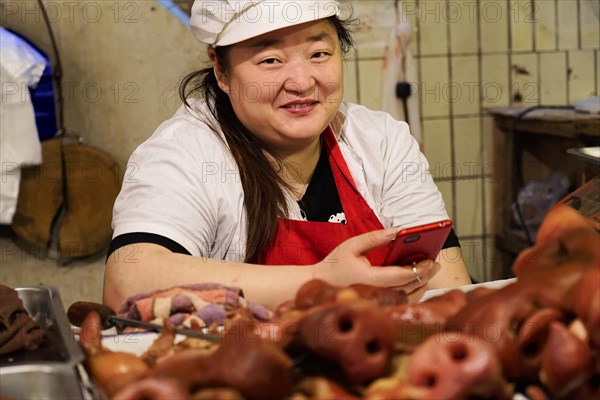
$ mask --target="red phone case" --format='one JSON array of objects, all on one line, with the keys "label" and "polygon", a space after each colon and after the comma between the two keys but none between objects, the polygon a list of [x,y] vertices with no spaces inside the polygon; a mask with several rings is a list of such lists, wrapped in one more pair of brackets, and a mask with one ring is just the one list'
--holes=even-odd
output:
[{"label": "red phone case", "polygon": [[427,259],[435,260],[446,240],[452,227],[452,221],[447,220],[437,222],[409,228],[399,231],[390,248],[383,265],[407,265]]}]

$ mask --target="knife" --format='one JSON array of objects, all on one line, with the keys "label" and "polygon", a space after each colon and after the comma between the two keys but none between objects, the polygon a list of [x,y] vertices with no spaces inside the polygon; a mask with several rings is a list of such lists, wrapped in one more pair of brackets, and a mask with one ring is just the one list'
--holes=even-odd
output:
[{"label": "knife", "polygon": [[[125,326],[143,328],[151,331],[162,332],[165,328],[161,325],[146,322],[117,316],[115,312],[109,307],[105,305],[97,303],[80,301],[72,304],[67,311],[67,315],[70,322],[73,326],[81,327],[88,313],[94,311],[98,312],[101,319],[102,329],[117,328],[117,332],[121,332]],[[206,334],[196,330],[172,328],[175,333],[181,334],[186,336],[200,338],[215,343],[221,343],[221,336],[216,334]],[[292,369],[302,368],[303,364],[309,364],[310,357],[308,353],[304,353],[292,358]]]},{"label": "knife", "polygon": [[[161,325],[118,316],[111,308],[105,305],[97,303],[80,301],[72,304],[69,308],[67,314],[70,323],[80,328],[89,312],[96,311],[100,316],[102,325],[102,329],[108,329],[112,327],[116,327],[118,332],[122,331],[124,327],[136,327],[158,332],[162,332],[165,328]],[[221,339],[220,335],[212,334],[206,334],[195,330],[183,328],[172,328],[175,333],[191,337],[200,338],[215,343],[220,343]]]}]

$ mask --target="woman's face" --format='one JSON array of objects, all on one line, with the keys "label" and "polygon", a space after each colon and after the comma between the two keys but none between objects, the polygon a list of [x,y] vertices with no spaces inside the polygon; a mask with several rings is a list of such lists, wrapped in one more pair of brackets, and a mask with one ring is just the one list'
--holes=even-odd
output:
[{"label": "woman's face", "polygon": [[283,157],[301,150],[317,139],[334,117],[342,100],[343,92],[342,53],[335,28],[327,20],[320,20],[274,31],[231,46],[229,53],[229,70],[225,72],[215,69],[221,89],[228,94],[235,112],[242,123],[268,147]]}]

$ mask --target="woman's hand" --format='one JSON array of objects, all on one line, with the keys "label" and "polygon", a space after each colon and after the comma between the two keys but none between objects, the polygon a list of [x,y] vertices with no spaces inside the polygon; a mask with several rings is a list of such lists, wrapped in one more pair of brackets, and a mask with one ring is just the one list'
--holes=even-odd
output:
[{"label": "woman's hand", "polygon": [[372,266],[366,256],[371,251],[387,244],[395,237],[398,230],[394,228],[383,230],[377,230],[353,237],[343,242],[322,261],[314,266],[314,278],[322,279],[336,285],[346,286],[356,283],[362,283],[384,287],[388,287],[404,291],[410,295],[410,299],[415,301],[419,299],[426,289],[427,282],[440,270],[440,264],[432,260],[425,260],[411,266]]}]

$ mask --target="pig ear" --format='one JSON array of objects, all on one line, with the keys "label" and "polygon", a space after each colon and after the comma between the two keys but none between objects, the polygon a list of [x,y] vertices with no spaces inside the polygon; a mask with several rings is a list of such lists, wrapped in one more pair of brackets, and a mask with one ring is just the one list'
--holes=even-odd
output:
[{"label": "pig ear", "polygon": [[593,361],[591,350],[589,346],[574,335],[561,323],[555,321],[551,323],[546,348],[544,352],[542,366],[542,373],[550,392],[558,398],[566,398],[575,389],[579,387],[589,374],[590,369]]},{"label": "pig ear", "polygon": [[546,217],[538,233],[538,242],[536,247],[541,248],[545,248],[558,247],[560,252],[566,260],[579,260],[592,265],[599,265],[600,261],[600,236],[591,224],[581,215],[577,211],[566,205],[560,205],[553,208]]},{"label": "pig ear", "polygon": [[584,217],[580,215],[577,211],[566,205],[557,205],[547,214],[538,232],[536,244],[520,253],[513,264],[513,272],[519,277],[528,272],[533,270],[537,271],[560,266],[572,261],[578,260],[591,265],[600,263],[600,236]]},{"label": "pig ear", "polygon": [[584,218],[574,209],[566,205],[561,204],[552,208],[546,216],[538,232],[536,243],[541,246],[558,241],[560,237],[564,237],[566,232],[572,231],[579,228],[583,228],[587,230],[593,231],[593,229]]}]

